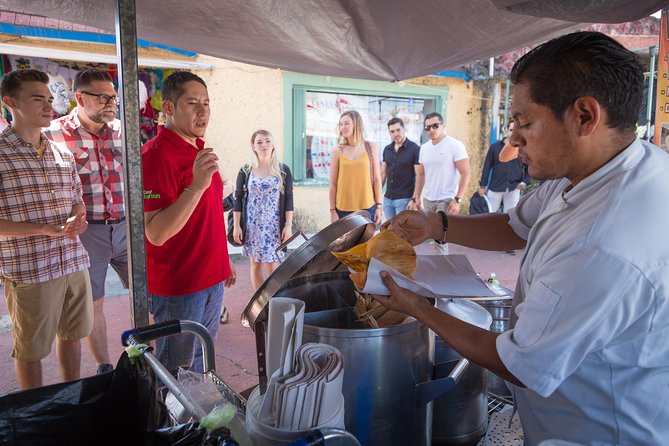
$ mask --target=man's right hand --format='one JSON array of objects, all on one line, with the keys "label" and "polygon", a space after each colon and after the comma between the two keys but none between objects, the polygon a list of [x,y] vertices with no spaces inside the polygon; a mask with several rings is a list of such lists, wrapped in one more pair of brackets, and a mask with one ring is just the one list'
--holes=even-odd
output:
[{"label": "man's right hand", "polygon": [[193,179],[189,187],[190,188],[197,192],[203,191],[208,188],[211,183],[212,174],[219,170],[217,154],[213,153],[213,148],[204,148],[198,152],[198,153],[193,164]]},{"label": "man's right hand", "polygon": [[42,229],[43,235],[51,237],[68,237],[74,240],[80,234],[84,232],[87,227],[87,223],[85,219],[85,213],[81,214],[69,217],[64,225],[45,224]]},{"label": "man's right hand", "polygon": [[418,201],[409,201],[406,208],[408,210],[420,210],[421,208],[421,207]]},{"label": "man's right hand", "polygon": [[[438,239],[443,236],[443,232],[441,216],[433,212],[423,211],[403,211],[391,220],[385,222],[382,226],[382,230],[391,230],[414,246],[419,244],[428,239]],[[441,234],[436,234],[438,228],[441,228]]]}]

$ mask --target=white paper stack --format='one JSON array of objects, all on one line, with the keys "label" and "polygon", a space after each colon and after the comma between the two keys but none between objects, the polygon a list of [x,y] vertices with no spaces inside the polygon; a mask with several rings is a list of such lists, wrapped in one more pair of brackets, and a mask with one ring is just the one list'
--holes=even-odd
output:
[{"label": "white paper stack", "polygon": [[321,426],[343,427],[344,401],[342,393],[343,375],[343,356],[339,350],[329,345],[312,343],[301,346],[305,304],[301,300],[277,297],[270,300],[266,364],[269,378],[267,388],[262,400],[257,419],[264,424],[287,430],[303,430]]},{"label": "white paper stack", "polygon": [[343,372],[343,355],[335,348],[325,344],[310,343],[303,345],[298,351],[295,372],[277,379],[274,388],[274,396],[273,411],[275,427],[282,429],[297,430],[303,430],[313,427],[329,425],[328,421],[342,418],[344,401],[342,394]]},{"label": "white paper stack", "polygon": [[375,258],[371,259],[368,268],[367,280],[363,292],[372,294],[389,295],[389,291],[380,278],[379,273],[384,270],[389,272],[400,287],[408,289],[422,296],[434,298],[469,297],[489,297],[496,296],[476,274],[467,257],[463,255],[417,255],[417,268],[414,274],[415,281],[407,277]]}]

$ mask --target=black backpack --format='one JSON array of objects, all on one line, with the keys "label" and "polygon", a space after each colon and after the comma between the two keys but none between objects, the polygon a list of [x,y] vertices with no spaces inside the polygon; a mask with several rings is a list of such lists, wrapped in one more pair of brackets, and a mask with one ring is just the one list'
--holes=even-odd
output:
[{"label": "black backpack", "polygon": [[489,203],[487,197],[479,195],[479,193],[475,192],[470,199],[469,214],[472,215],[486,213],[490,212],[489,207]]}]

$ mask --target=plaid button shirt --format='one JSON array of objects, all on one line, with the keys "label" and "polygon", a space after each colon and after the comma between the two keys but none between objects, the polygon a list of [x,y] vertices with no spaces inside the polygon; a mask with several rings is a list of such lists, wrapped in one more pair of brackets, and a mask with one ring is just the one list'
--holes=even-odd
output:
[{"label": "plaid button shirt", "polygon": [[71,113],[53,121],[45,133],[53,141],[62,144],[72,152],[76,160],[77,170],[81,180],[88,219],[99,220],[120,218],[125,216],[124,200],[123,163],[123,153],[120,121],[116,119],[104,126],[99,136],[90,133],[84,129],[78,117],[78,110],[76,107]]},{"label": "plaid button shirt", "polygon": [[[75,204],[83,204],[81,196],[81,184],[75,169],[73,156],[68,150],[52,143],[42,134],[42,143],[45,148],[43,159],[39,158],[36,148],[22,139],[10,126],[0,134],[0,219],[9,221],[64,225]],[[73,240],[67,237],[33,236],[0,236],[0,276],[17,282],[38,283],[54,279],[89,267],[89,257],[79,239]]]}]

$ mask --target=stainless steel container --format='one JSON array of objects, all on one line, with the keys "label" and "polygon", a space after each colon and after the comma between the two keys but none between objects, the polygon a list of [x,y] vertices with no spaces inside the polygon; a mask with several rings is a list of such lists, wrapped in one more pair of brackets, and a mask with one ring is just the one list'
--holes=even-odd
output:
[{"label": "stainless steel container", "polygon": [[[456,387],[433,402],[433,419],[432,444],[436,446],[445,445],[476,445],[486,432],[488,421],[487,373],[485,369],[475,364],[470,364]],[[435,369],[435,378],[441,378],[449,373],[451,369],[462,357],[439,337],[436,337],[435,346],[435,362],[442,364],[450,364],[450,367],[439,367]]]},{"label": "stainless steel container", "polygon": [[343,353],[345,366],[343,389],[345,400],[345,427],[364,445],[428,445],[431,434],[431,405],[427,404],[415,409],[415,385],[432,380],[434,355],[434,338],[426,327],[416,321],[379,329],[366,328],[358,321],[350,308],[355,302],[354,289],[347,272],[333,272],[300,277],[290,280],[277,292],[277,296],[298,298],[306,301],[306,309],[303,342],[322,342],[336,347]]},{"label": "stainless steel container", "polygon": [[343,251],[371,238],[375,228],[365,211],[352,214],[325,228],[287,257],[282,264],[262,285],[254,295],[243,314],[242,322],[254,328],[258,354],[259,379],[261,388],[266,385],[265,362],[265,325],[267,318],[267,304],[272,297],[291,297],[301,299],[306,303],[303,342],[320,342],[336,346],[343,354],[345,367],[343,389],[345,400],[345,427],[364,445],[431,445],[432,409],[430,401],[442,395],[453,387],[466,368],[467,363],[465,359],[442,381],[432,381],[434,365],[434,338],[432,332],[416,320],[399,325],[376,329],[365,328],[356,318],[351,308],[355,302],[354,288],[347,269],[329,252]]},{"label": "stainless steel container", "polygon": [[[512,296],[507,298],[496,300],[488,300],[477,302],[487,310],[493,316],[493,321],[490,330],[495,333],[502,333],[508,329],[511,311]],[[504,397],[510,397],[511,393],[504,380],[488,370],[488,391],[493,394]]]}]

